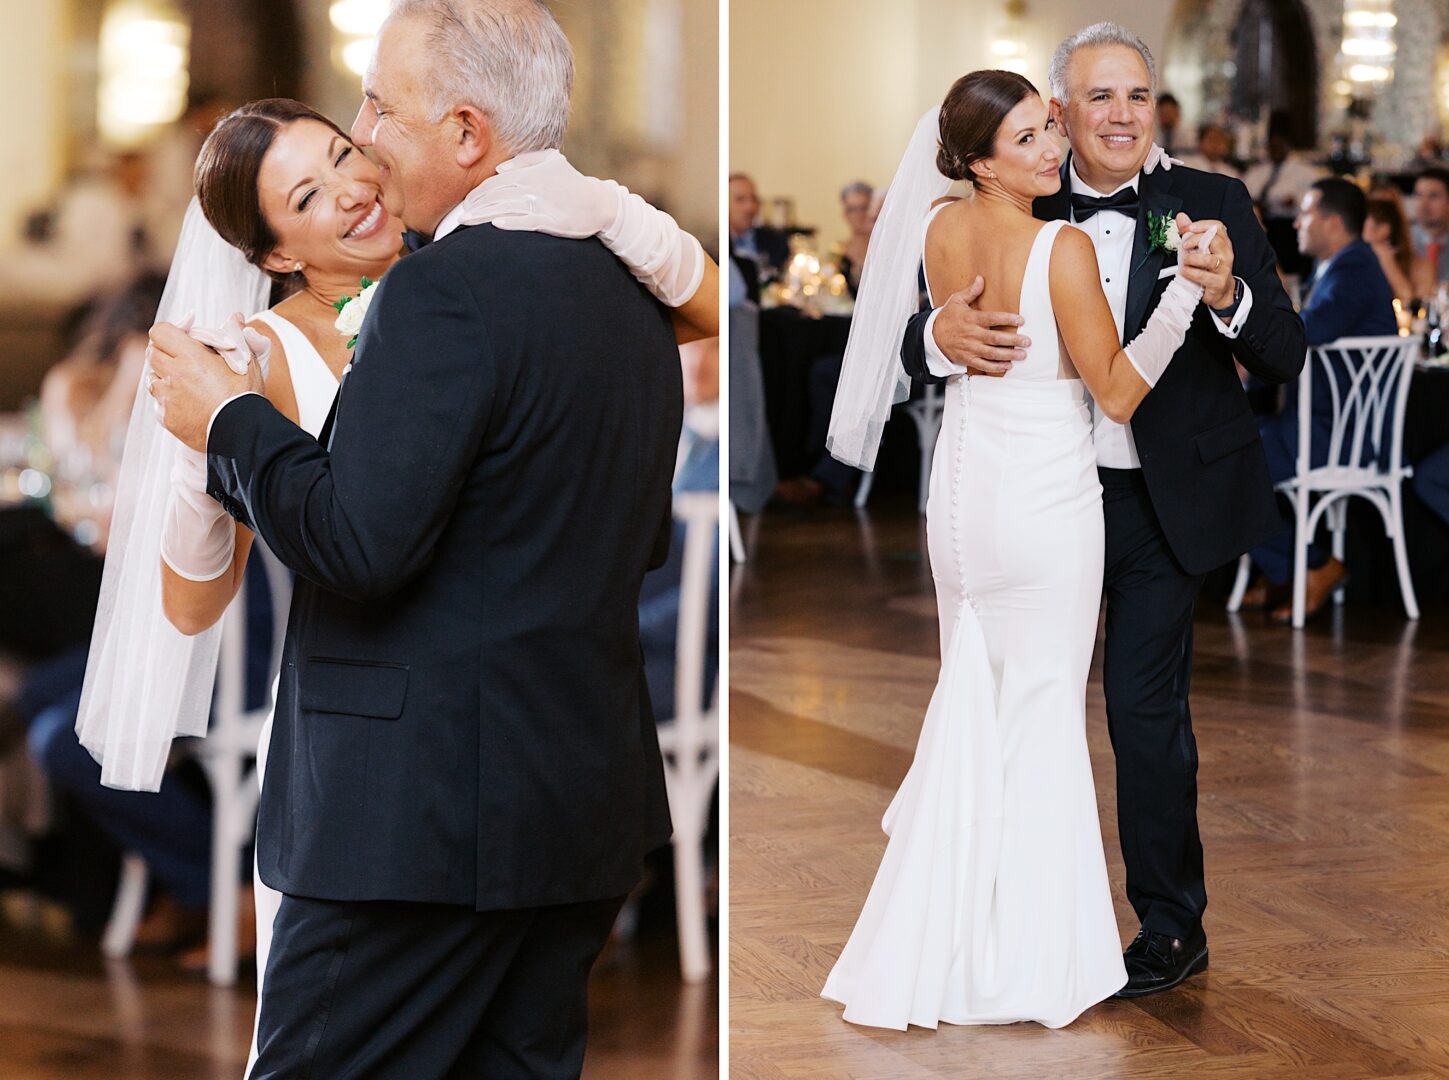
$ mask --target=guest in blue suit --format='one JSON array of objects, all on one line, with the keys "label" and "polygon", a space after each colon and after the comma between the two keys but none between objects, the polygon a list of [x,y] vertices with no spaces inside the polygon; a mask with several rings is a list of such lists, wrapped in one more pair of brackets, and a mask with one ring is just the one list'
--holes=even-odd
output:
[{"label": "guest in blue suit", "polygon": [[[1392,290],[1373,251],[1361,238],[1368,207],[1364,192],[1349,181],[1334,178],[1317,181],[1304,196],[1295,224],[1300,251],[1317,261],[1300,312],[1310,348],[1345,337],[1394,335],[1398,332]],[[1252,559],[1262,574],[1257,586],[1245,596],[1244,607],[1274,607],[1273,618],[1285,622],[1291,618],[1291,604],[1285,601],[1293,573],[1293,527],[1290,522],[1277,537],[1251,550]],[[1294,475],[1299,442],[1299,422],[1296,389],[1290,387],[1283,411],[1262,422],[1261,433],[1272,480],[1277,483]],[[1315,545],[1309,545],[1305,608],[1310,616],[1317,614],[1347,575],[1342,564]],[[1330,391],[1320,369],[1315,372],[1311,451],[1315,465],[1326,464],[1333,411]]]},{"label": "guest in blue suit", "polygon": [[1449,444],[1440,447],[1414,465],[1413,488],[1420,497],[1445,523],[1449,525]]}]

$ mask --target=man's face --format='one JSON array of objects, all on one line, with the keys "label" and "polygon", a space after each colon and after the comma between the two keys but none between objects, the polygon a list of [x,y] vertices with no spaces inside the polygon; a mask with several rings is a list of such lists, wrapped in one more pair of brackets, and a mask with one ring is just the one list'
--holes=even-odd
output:
[{"label": "man's face", "polygon": [[1416,181],[1414,189],[1415,201],[1415,222],[1425,229],[1434,232],[1443,231],[1449,224],[1449,189],[1440,181],[1431,177],[1422,177]]},{"label": "man's face", "polygon": [[1154,97],[1145,61],[1134,48],[1118,45],[1082,47],[1072,56],[1067,73],[1068,101],[1052,100],[1052,113],[1070,141],[1079,174],[1090,183],[1110,189],[1130,180],[1141,170],[1150,149],[1155,120]]},{"label": "man's face", "polygon": [[1161,103],[1158,107],[1158,120],[1163,129],[1172,130],[1176,128],[1180,120],[1180,108],[1175,102],[1167,101]]},{"label": "man's face", "polygon": [[364,100],[350,132],[355,145],[370,147],[378,164],[384,204],[388,212],[419,232],[430,235],[446,213],[466,196],[469,186],[467,175],[456,162],[458,125],[451,115],[432,122],[424,91],[431,61],[425,47],[425,24],[419,19],[403,17],[387,20],[379,33],[375,55],[363,81]]},{"label": "man's face", "polygon": [[1312,258],[1321,258],[1331,250],[1330,235],[1335,219],[1321,210],[1321,191],[1311,188],[1304,196],[1294,223],[1297,234],[1297,244],[1302,253]]},{"label": "man's face", "polygon": [[760,210],[760,201],[753,182],[747,178],[737,178],[729,182],[729,228],[731,235],[739,236],[752,228]]}]

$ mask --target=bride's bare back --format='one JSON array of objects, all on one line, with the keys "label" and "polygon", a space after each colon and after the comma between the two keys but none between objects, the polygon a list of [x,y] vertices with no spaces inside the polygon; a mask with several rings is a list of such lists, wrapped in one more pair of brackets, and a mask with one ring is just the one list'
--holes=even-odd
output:
[{"label": "bride's bare back", "polygon": [[[975,305],[979,310],[1020,312],[1021,290],[1033,244],[1045,223],[1009,206],[983,199],[945,199],[927,229],[924,258],[927,282],[933,302],[938,304],[953,293],[969,287],[978,275],[984,279],[984,290]],[[1059,350],[1058,378],[1070,379],[1079,377],[1063,342]],[[1033,328],[1026,326],[1019,331],[1031,338]],[[1009,333],[1014,327],[1000,327]]]}]

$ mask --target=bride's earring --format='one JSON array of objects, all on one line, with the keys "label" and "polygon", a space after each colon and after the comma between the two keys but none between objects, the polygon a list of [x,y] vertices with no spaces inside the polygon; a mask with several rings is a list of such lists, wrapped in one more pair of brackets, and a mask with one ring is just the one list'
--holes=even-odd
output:
[{"label": "bride's earring", "polygon": [[302,270],[303,264],[299,261],[294,264],[294,272],[299,272]]}]

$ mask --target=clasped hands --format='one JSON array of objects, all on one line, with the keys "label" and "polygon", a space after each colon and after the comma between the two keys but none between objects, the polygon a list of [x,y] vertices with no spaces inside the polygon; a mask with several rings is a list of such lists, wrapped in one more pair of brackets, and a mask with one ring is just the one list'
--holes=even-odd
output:
[{"label": "clasped hands", "polygon": [[[979,311],[971,306],[984,290],[984,279],[978,275],[969,287],[953,293],[941,307],[932,326],[935,342],[948,359],[975,372],[992,375],[1004,375],[1015,362],[1025,359],[1031,338],[1014,330],[1025,323],[1019,313],[1000,311]],[[1203,302],[1211,308],[1227,308],[1235,297],[1233,246],[1223,223],[1212,219],[1191,220],[1180,212],[1175,220],[1184,250],[1179,253],[1178,262],[1180,276],[1203,288]],[[1201,237],[1212,234],[1205,250],[1197,249]]]},{"label": "clasped hands", "polygon": [[184,445],[204,454],[210,421],[218,406],[232,397],[249,392],[263,393],[265,386],[265,366],[271,349],[267,337],[245,326],[240,313],[232,315],[220,329],[194,328],[194,317],[189,315],[176,324],[159,322],[150,329],[146,371],[143,378],[164,427]]}]

